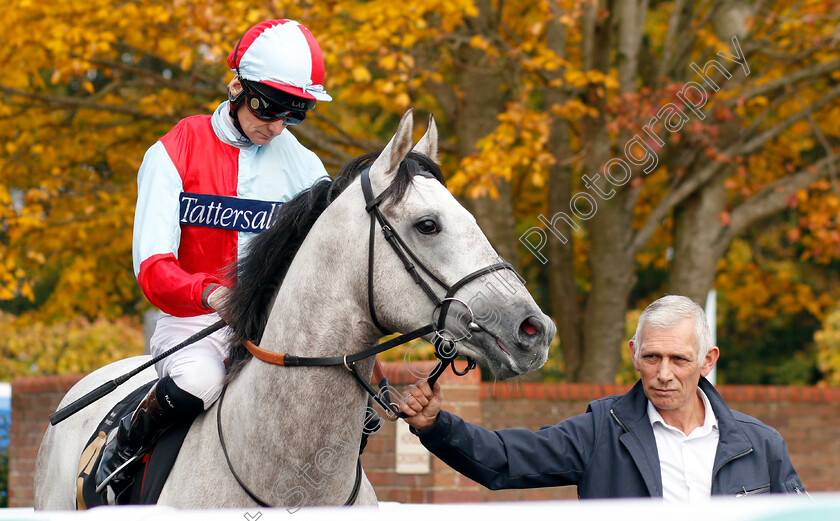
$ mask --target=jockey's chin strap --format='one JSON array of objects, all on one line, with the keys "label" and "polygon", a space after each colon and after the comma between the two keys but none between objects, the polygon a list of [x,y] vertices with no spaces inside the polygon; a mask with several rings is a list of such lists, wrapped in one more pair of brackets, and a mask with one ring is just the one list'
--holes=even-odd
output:
[{"label": "jockey's chin strap", "polygon": [[[368,257],[368,295],[370,315],[373,323],[385,336],[394,333],[383,327],[377,317],[374,302],[373,280],[374,274],[375,229],[378,221],[385,238],[415,282],[435,305],[431,323],[357,353],[345,356],[323,357],[300,357],[283,353],[269,352],[246,340],[242,343],[255,357],[265,362],[283,366],[344,366],[356,379],[365,390],[385,411],[390,420],[407,417],[399,411],[399,405],[391,399],[387,377],[379,380],[380,393],[376,391],[357,371],[356,362],[371,357],[417,338],[433,334],[432,341],[438,363],[428,377],[428,382],[432,388],[439,377],[457,356],[454,344],[470,336],[469,331],[459,337],[449,337],[445,335],[445,322],[452,302],[458,302],[466,308],[470,315],[469,330],[480,331],[485,329],[476,322],[474,313],[466,301],[455,297],[456,293],[470,282],[492,272],[505,269],[514,270],[508,262],[495,263],[468,274],[450,286],[445,283],[419,260],[385,217],[380,209],[382,195],[374,197],[368,167],[361,172],[360,181],[370,219],[370,231]],[[445,296],[440,298],[418,271],[417,266],[433,281],[445,291]],[[468,364],[465,370],[459,372],[453,367],[453,372],[461,376],[476,367],[475,361],[467,357]]]}]

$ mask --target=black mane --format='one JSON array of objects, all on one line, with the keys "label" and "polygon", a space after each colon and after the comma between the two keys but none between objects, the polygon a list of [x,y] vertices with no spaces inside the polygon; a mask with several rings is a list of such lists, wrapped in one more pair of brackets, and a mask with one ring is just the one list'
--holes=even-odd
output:
[{"label": "black mane", "polygon": [[[273,300],[297,252],[313,225],[325,210],[364,169],[370,167],[380,152],[376,152],[361,156],[347,163],[334,178],[324,177],[282,205],[272,226],[251,240],[247,250],[227,271],[227,280],[235,280],[227,301],[220,311],[226,319],[231,330],[228,380],[233,379],[252,355],[241,345],[245,339],[260,344]],[[446,186],[439,167],[425,155],[410,152],[400,165],[394,181],[383,193],[383,201],[387,204],[395,204],[402,200],[414,176],[421,175],[434,178]]]}]

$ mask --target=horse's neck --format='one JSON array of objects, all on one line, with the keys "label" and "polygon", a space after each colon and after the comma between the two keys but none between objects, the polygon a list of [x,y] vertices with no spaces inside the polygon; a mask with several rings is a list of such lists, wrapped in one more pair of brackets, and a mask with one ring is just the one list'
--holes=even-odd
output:
[{"label": "horse's neck", "polygon": [[[230,385],[224,405],[223,426],[230,431],[228,444],[234,461],[240,461],[241,468],[264,469],[250,473],[255,492],[265,494],[277,487],[277,482],[297,473],[299,477],[285,485],[289,487],[309,484],[310,498],[331,501],[329,494],[343,494],[348,475],[354,472],[361,426],[357,419],[363,414],[366,396],[358,383],[344,367],[280,367],[252,359]],[[263,349],[303,356],[335,356],[356,352],[374,342],[377,335],[370,322],[365,301],[359,295],[367,289],[363,265],[342,249],[343,239],[327,235],[318,239],[305,242],[292,265],[276,298],[261,343]],[[373,359],[358,363],[363,378],[370,378]],[[300,479],[301,469],[309,469],[308,481]],[[265,467],[267,461],[274,468],[268,471]]]}]

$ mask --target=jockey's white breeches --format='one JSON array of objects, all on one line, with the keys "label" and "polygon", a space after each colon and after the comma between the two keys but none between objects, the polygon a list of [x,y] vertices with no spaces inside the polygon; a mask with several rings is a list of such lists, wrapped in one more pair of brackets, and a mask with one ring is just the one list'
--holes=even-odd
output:
[{"label": "jockey's white breeches", "polygon": [[[205,410],[209,408],[220,396],[226,370],[224,362],[228,355],[228,342],[229,328],[226,327],[182,349],[158,362],[155,367],[160,378],[170,376],[178,387],[203,401]],[[220,320],[219,314],[214,313],[192,317],[177,317],[161,312],[150,342],[150,354],[156,356],[177,345],[196,333]]]}]

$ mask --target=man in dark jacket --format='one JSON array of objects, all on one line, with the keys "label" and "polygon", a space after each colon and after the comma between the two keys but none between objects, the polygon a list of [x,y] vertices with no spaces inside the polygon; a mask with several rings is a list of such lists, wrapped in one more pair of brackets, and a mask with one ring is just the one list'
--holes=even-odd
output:
[{"label": "man in dark jacket", "polygon": [[790,460],[784,440],[776,430],[751,417],[730,409],[706,378],[719,357],[719,348],[711,345],[709,329],[702,308],[686,297],[666,296],[651,304],[642,314],[629,348],[641,379],[627,394],[603,398],[590,403],[586,413],[533,432],[526,429],[487,430],[441,410],[442,396],[439,383],[432,390],[424,379],[409,387],[402,410],[410,416],[406,420],[425,447],[456,470],[490,489],[519,488],[577,485],[579,498],[662,497],[669,501],[702,501],[712,495],[740,496],[768,492],[805,494],[805,489]]}]

